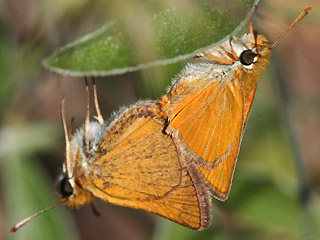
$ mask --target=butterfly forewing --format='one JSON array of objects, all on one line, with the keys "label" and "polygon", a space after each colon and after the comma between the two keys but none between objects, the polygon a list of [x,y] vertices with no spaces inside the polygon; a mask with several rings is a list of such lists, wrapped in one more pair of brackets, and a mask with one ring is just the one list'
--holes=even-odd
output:
[{"label": "butterfly forewing", "polygon": [[[240,84],[237,80],[233,80],[223,84],[217,81],[212,83],[199,93],[197,89],[187,95],[173,110],[173,118],[169,124],[168,131],[177,131],[176,135],[182,139],[190,151],[196,154],[191,154],[199,166],[201,173],[208,183],[215,197],[223,200],[227,198],[231,185],[235,164],[237,157],[243,129],[245,109],[244,94]],[[183,101],[188,101],[187,104]]]}]

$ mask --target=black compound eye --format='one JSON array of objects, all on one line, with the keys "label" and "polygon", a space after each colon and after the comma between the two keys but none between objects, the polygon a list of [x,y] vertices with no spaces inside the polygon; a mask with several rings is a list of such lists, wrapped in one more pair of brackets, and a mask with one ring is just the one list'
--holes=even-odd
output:
[{"label": "black compound eye", "polygon": [[247,66],[252,64],[254,62],[254,58],[258,55],[254,53],[250,50],[246,50],[242,52],[240,56],[240,61],[242,64]]},{"label": "black compound eye", "polygon": [[74,191],[74,190],[71,184],[70,183],[69,179],[65,176],[60,180],[60,193],[62,197],[68,197],[72,195]]}]

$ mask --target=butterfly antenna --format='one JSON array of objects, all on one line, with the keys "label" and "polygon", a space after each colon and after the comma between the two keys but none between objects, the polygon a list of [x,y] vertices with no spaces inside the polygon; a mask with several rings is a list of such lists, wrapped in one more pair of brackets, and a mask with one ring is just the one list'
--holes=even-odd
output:
[{"label": "butterfly antenna", "polygon": [[23,227],[29,222],[36,217],[52,209],[60,206],[65,203],[65,201],[61,201],[63,202],[60,202],[54,205],[42,210],[23,220],[13,226],[10,231],[11,232],[13,233],[16,232]]},{"label": "butterfly antenna", "polygon": [[270,49],[272,49],[286,34],[300,21],[310,12],[312,8],[310,7],[309,7],[305,9],[304,10],[292,23],[287,29],[287,30],[283,32],[275,42],[271,45]]},{"label": "butterfly antenna", "polygon": [[104,120],[101,114],[101,113],[98,101],[97,93],[97,89],[94,77],[92,77],[93,90],[94,98],[94,102],[96,110],[97,116],[95,117],[98,122],[102,125],[104,122]]},{"label": "butterfly antenna", "polygon": [[64,167],[63,171],[69,176],[69,170],[71,166],[70,167],[71,162],[70,153],[71,155],[70,148],[70,139],[67,127],[65,113],[64,107],[65,105],[65,97],[64,95],[61,101],[60,108],[61,119],[62,118],[63,127],[65,135],[66,153],[66,160],[63,167]]}]

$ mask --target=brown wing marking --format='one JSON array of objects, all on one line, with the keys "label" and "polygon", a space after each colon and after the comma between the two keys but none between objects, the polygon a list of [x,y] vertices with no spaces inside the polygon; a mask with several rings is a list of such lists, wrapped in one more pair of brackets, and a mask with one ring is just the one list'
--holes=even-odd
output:
[{"label": "brown wing marking", "polygon": [[118,136],[121,140],[111,149],[95,161],[92,168],[91,179],[85,187],[89,191],[95,196],[107,201],[118,205],[131,207],[143,210],[157,214],[180,224],[193,229],[200,230],[208,227],[210,222],[210,204],[206,204],[210,198],[208,194],[203,190],[198,188],[194,184],[184,164],[180,163],[177,151],[172,139],[170,136],[162,133],[163,123],[157,121],[153,118],[139,118],[138,115],[131,119],[129,127],[125,126],[125,133],[118,132]]}]

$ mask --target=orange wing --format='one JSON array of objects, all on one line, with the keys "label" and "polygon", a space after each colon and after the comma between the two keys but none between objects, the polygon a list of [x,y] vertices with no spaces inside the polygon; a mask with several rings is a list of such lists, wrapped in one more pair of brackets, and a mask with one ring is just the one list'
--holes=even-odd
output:
[{"label": "orange wing", "polygon": [[89,181],[84,187],[95,196],[112,203],[119,205],[140,209],[157,214],[192,229],[200,230],[209,227],[210,223],[210,215],[211,203],[209,194],[204,186],[195,186],[195,185],[187,170],[186,165],[179,160],[177,150],[171,137],[163,132],[164,123],[154,116],[156,110],[152,109],[154,105],[134,107],[128,110],[115,122],[111,126],[105,134],[101,147],[100,154],[93,163]]},{"label": "orange wing", "polygon": [[241,141],[244,123],[244,119],[246,115],[244,99],[244,94],[240,84],[236,79],[228,83],[214,82],[200,92],[197,89],[187,94],[179,104],[175,106],[171,116],[168,117],[172,119],[168,127],[167,132],[171,132],[174,138],[181,138],[182,141],[174,141],[178,144],[187,145],[184,147],[186,156],[195,160],[199,167],[203,177],[205,178],[215,197],[221,200],[225,200],[228,196],[231,186],[232,179]]}]

